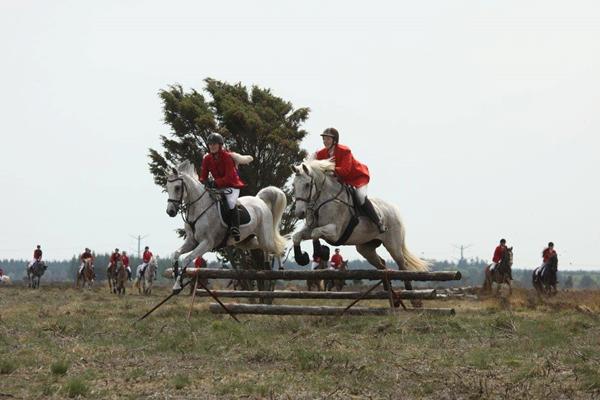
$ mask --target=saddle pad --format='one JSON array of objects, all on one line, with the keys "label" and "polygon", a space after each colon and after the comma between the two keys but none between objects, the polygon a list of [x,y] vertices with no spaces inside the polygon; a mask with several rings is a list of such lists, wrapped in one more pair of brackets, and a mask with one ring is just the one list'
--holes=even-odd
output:
[{"label": "saddle pad", "polygon": [[[225,199],[224,199],[219,202],[219,212],[221,221],[224,226],[227,227],[229,226],[229,208]],[[239,211],[240,219],[240,226],[246,225],[251,222],[251,218],[247,208],[240,204],[236,204]]]}]

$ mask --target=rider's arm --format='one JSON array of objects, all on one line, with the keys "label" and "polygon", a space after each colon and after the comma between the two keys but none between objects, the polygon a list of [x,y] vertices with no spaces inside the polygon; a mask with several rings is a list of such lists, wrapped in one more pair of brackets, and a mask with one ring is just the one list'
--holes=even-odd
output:
[{"label": "rider's arm", "polygon": [[208,155],[205,155],[202,161],[201,169],[200,182],[204,184],[208,179],[208,172],[209,174],[208,167]]},{"label": "rider's arm", "polygon": [[353,158],[350,150],[343,150],[336,153],[335,165],[336,163],[335,171],[336,175],[343,178],[349,175],[351,171]]}]

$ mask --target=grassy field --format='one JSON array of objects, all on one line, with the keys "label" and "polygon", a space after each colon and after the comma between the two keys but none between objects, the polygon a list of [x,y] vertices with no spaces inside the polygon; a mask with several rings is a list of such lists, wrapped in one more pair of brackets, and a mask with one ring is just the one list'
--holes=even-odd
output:
[{"label": "grassy field", "polygon": [[140,324],[132,322],[168,294],[168,288],[162,288],[148,298],[129,293],[120,298],[110,294],[106,288],[83,291],[62,287],[43,287],[37,291],[15,286],[0,288],[0,399],[27,398],[277,398],[294,399],[433,398],[437,399],[520,398],[600,398],[600,292],[565,292],[541,304],[531,292],[517,290],[509,301],[503,297],[480,300],[452,300],[428,302],[431,306],[456,307],[457,315],[452,317],[399,316],[379,317],[287,317],[241,316],[241,325],[225,316],[214,316],[207,312],[207,299],[197,299],[190,323],[186,321],[190,298],[182,294]]}]

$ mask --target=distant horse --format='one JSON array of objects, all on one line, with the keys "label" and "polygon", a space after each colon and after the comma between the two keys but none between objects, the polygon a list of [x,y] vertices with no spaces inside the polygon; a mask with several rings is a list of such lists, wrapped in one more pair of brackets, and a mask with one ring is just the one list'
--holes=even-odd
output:
[{"label": "distant horse", "polygon": [[0,284],[3,284],[8,285],[12,284],[11,278],[7,275],[4,275],[0,276]]},{"label": "distant horse", "polygon": [[77,288],[80,288],[80,283],[83,288],[87,287],[91,289],[94,281],[94,272],[93,268],[92,259],[85,259],[83,267],[81,272],[77,274],[77,278],[76,283]]},{"label": "distant horse", "polygon": [[[326,281],[325,285],[325,289],[326,291],[330,291],[334,288],[338,291],[342,291],[345,285],[345,280],[343,279],[332,279],[334,280],[330,280]],[[347,271],[348,260],[344,260],[340,265],[338,269],[340,271]]]},{"label": "distant horse", "polygon": [[[316,291],[324,291],[324,280],[322,279],[307,279],[306,283],[307,285],[307,290],[312,292],[314,288],[315,290]],[[327,269],[327,261],[325,260],[321,260],[318,265],[314,270],[322,270]]]},{"label": "distant horse", "polygon": [[166,212],[170,217],[174,217],[181,211],[185,224],[185,241],[181,247],[175,251],[173,257],[176,280],[173,290],[178,293],[181,289],[183,275],[179,265],[184,269],[193,265],[193,260],[197,257],[221,247],[233,245],[246,249],[261,249],[268,253],[279,255],[283,254],[287,241],[279,232],[280,221],[286,206],[286,195],[281,189],[270,186],[259,191],[256,196],[243,196],[238,198],[238,204],[244,207],[249,217],[249,221],[240,225],[240,241],[236,242],[234,238],[228,235],[228,226],[221,216],[220,201],[223,196],[222,191],[208,189],[198,181],[194,166],[188,161],[184,161],[167,177],[166,190],[169,196]]},{"label": "distant horse", "polygon": [[501,260],[491,272],[491,264],[486,267],[484,271],[485,277],[483,288],[483,292],[491,292],[493,282],[498,284],[496,293],[499,293],[502,284],[507,284],[509,287],[509,294],[512,294],[512,288],[511,283],[512,277],[513,251],[513,247],[505,249]]},{"label": "distant horse", "polygon": [[[296,261],[301,265],[308,265],[309,255],[301,250],[300,243],[304,240],[324,238],[331,245],[354,245],[359,253],[372,265],[379,269],[386,269],[386,262],[375,252],[382,243],[401,270],[429,271],[428,264],[411,253],[407,248],[405,242],[405,229],[398,209],[394,205],[375,198],[371,201],[387,227],[387,231],[381,234],[376,224],[357,210],[352,190],[339,182],[334,173],[335,164],[329,160],[309,160],[293,168],[295,175],[293,184],[296,218],[305,219],[305,225],[301,230],[293,235],[294,253]],[[405,280],[404,285],[407,290],[412,290],[412,283]],[[413,306],[420,306],[420,301],[412,301]]]},{"label": "distant horse", "polygon": [[136,271],[136,278],[134,286],[138,288],[139,294],[150,295],[152,290],[153,282],[157,273],[157,264],[156,260],[153,256],[150,261],[145,268],[139,268],[138,266],[138,271]]},{"label": "distant horse", "polygon": [[541,295],[551,296],[557,294],[557,280],[558,258],[555,253],[544,265],[535,269],[532,275],[532,283],[538,294]]},{"label": "distant horse", "polygon": [[109,285],[109,291],[116,294],[117,286],[117,267],[116,263],[110,263],[109,261],[109,265],[107,267],[106,272],[107,278]]},{"label": "distant horse", "polygon": [[35,261],[31,266],[27,268],[27,275],[29,283],[28,287],[35,289],[35,288],[39,288],[41,276],[43,275],[47,268],[47,265],[42,261]]},{"label": "distant horse", "polygon": [[126,268],[121,261],[117,261],[116,264],[116,293],[120,295],[124,295],[125,293],[126,288],[125,287],[128,275],[127,272]]}]

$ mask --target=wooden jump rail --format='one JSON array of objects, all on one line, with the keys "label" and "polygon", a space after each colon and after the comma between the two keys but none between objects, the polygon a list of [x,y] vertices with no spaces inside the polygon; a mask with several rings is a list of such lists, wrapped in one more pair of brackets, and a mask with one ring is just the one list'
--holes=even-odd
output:
[{"label": "wooden jump rail", "polygon": [[[233,317],[237,314],[290,315],[329,315],[333,316],[352,315],[386,315],[395,314],[399,311],[398,306],[402,304],[403,312],[438,315],[454,315],[454,308],[408,308],[402,303],[402,299],[417,300],[437,299],[436,291],[432,289],[420,290],[373,291],[384,282],[391,286],[391,280],[410,281],[449,281],[462,279],[459,271],[446,271],[426,272],[370,269],[341,271],[335,270],[240,270],[193,268],[187,268],[185,273],[188,277],[203,279],[273,280],[373,280],[380,281],[365,292],[335,292],[275,291],[271,292],[259,291],[213,291],[208,289],[194,293],[203,297],[211,296],[219,302],[218,297],[241,298],[253,298],[324,299],[353,299],[354,301],[346,307],[291,305],[239,304],[235,303],[222,304],[210,303],[209,310],[213,313],[228,313]],[[352,307],[359,301],[365,299],[389,299],[390,308]]]},{"label": "wooden jump rail", "polygon": [[[212,293],[218,297],[227,298],[282,299],[355,299],[373,300],[376,299],[387,300],[390,294],[386,291],[379,291],[370,293],[366,295],[362,292],[358,292],[354,291],[350,292],[328,292],[306,291],[247,291],[225,290],[212,290]],[[398,292],[399,298],[408,300],[413,299],[419,299],[424,300],[437,298],[436,290],[431,289],[426,290],[403,290]],[[211,297],[205,290],[198,290],[195,296],[202,297]]]},{"label": "wooden jump rail", "polygon": [[[250,314],[273,315],[304,315],[327,316],[354,315],[390,315],[396,313],[402,313],[406,312],[419,314],[438,315],[454,315],[455,311],[451,308],[411,308],[399,311],[400,310],[387,307],[383,308],[359,307],[354,307],[349,309],[344,312],[345,307],[322,306],[305,306],[283,305],[242,304],[234,303],[224,303],[225,307],[234,314]],[[227,312],[218,304],[212,303],[208,306],[211,313],[218,314],[224,314]]]},{"label": "wooden jump rail", "polygon": [[196,268],[186,268],[186,275],[203,279],[229,279],[252,280],[304,280],[311,279],[318,280],[322,279],[327,280],[337,280],[341,279],[348,280],[384,280],[382,279],[409,281],[449,281],[462,279],[460,271],[445,271],[427,272],[409,271],[366,269],[341,271],[335,270],[316,270],[312,271],[304,270],[242,270],[220,269]]}]

